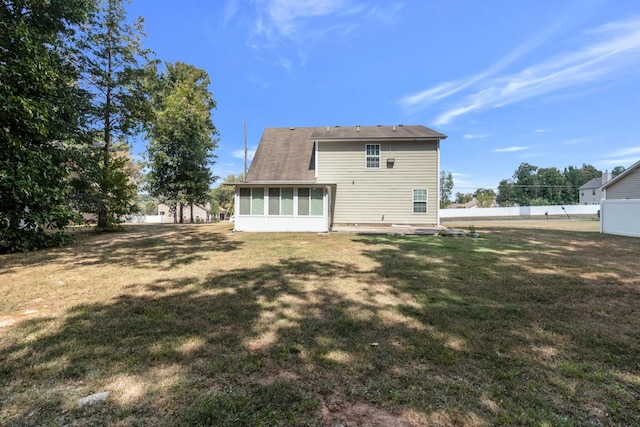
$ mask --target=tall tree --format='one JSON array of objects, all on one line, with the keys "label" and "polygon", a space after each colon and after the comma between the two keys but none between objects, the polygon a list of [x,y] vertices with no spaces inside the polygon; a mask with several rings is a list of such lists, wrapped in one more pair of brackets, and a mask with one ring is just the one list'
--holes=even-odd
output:
[{"label": "tall tree", "polygon": [[512,193],[514,197],[514,201],[518,204],[522,206],[530,205],[532,200],[540,197],[540,188],[536,172],[538,167],[526,163],[522,163],[515,172],[513,176],[514,186]]},{"label": "tall tree", "polygon": [[173,206],[174,216],[183,222],[183,214],[174,215],[185,204],[203,203],[209,198],[209,186],[216,179],[209,170],[215,159],[214,151],[217,144],[217,131],[212,121],[211,112],[217,105],[209,89],[210,81],[208,74],[203,70],[188,64],[178,62],[174,64],[166,63],[166,72],[158,74],[151,84],[154,119],[148,129],[150,143],[147,148],[148,164],[150,170],[147,176],[147,188],[150,194],[158,197],[169,205]]},{"label": "tall tree", "polygon": [[564,194],[566,190],[564,176],[558,169],[554,167],[548,168],[540,168],[537,173],[537,181],[540,186],[540,192],[538,197],[545,201],[545,204],[558,205],[565,203]]},{"label": "tall tree", "polygon": [[450,171],[441,170],[440,175],[440,208],[444,208],[450,204],[451,204],[451,197],[454,184],[452,174]]},{"label": "tall tree", "polygon": [[617,166],[613,168],[611,172],[612,172],[612,177],[616,177],[617,176],[626,170],[624,166]]},{"label": "tall tree", "polygon": [[515,205],[515,196],[513,193],[513,182],[505,179],[500,181],[498,188],[498,193],[496,197],[496,203],[501,207],[509,207]]},{"label": "tall tree", "polygon": [[[87,20],[91,2],[87,0],[23,0],[19,1],[1,0],[0,6],[0,251],[22,251],[61,243],[65,238],[63,230],[74,216],[68,202],[67,180],[69,176],[69,162],[68,142],[81,134],[83,113],[87,107],[85,94],[75,83],[78,79],[78,69],[70,60],[78,55],[72,40],[75,26]],[[53,233],[44,232],[47,228],[57,230]]]},{"label": "tall tree", "polygon": [[87,28],[83,39],[86,51],[84,81],[91,93],[93,107],[91,116],[94,134],[93,142],[83,150],[84,158],[80,161],[79,180],[76,186],[77,204],[82,211],[94,213],[98,215],[98,229],[108,229],[118,224],[120,216],[135,211],[136,186],[131,181],[126,169],[128,163],[125,154],[129,147],[127,139],[138,133],[149,116],[150,111],[143,84],[151,51],[143,48],[143,19],[139,18],[132,24],[128,23],[123,0],[101,0],[97,7],[91,24]]}]

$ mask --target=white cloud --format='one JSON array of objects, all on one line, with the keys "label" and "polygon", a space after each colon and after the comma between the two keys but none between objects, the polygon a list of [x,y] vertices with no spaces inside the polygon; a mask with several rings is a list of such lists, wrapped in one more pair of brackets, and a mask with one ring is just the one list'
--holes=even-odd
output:
[{"label": "white cloud", "polygon": [[499,148],[495,149],[492,151],[498,153],[505,152],[514,152],[526,150],[530,148],[531,147],[517,146],[511,146],[513,147]]},{"label": "white cloud", "polygon": [[463,137],[465,139],[481,139],[489,137],[491,135],[485,134],[464,134]]},{"label": "white cloud", "polygon": [[328,32],[337,32],[344,36],[350,34],[365,20],[374,21],[383,25],[391,25],[395,23],[397,14],[404,6],[399,1],[385,6],[368,5],[363,1],[353,0],[266,0],[257,3],[257,15],[253,30],[253,35],[256,40],[253,44],[269,47],[275,47],[282,44],[291,42],[302,44],[308,41],[322,39]]},{"label": "white cloud", "polygon": [[226,4],[223,11],[222,15],[223,19],[222,24],[224,27],[229,22],[238,11],[238,4],[237,0],[229,0]]},{"label": "white cloud", "polygon": [[607,156],[608,157],[621,157],[630,156],[635,154],[639,154],[640,156],[640,146],[635,146],[637,147],[632,147],[620,150],[617,151]]},{"label": "white cloud", "polygon": [[464,90],[466,94],[462,98],[455,100],[453,107],[441,113],[435,120],[435,125],[444,125],[461,116],[472,112],[501,107],[520,101],[545,95],[571,87],[589,84],[602,79],[610,80],[619,75],[627,73],[635,73],[640,63],[640,16],[636,16],[624,21],[612,22],[585,33],[582,46],[574,51],[565,52],[515,73],[496,77],[490,77],[533,48],[538,46],[544,36],[519,48],[487,70],[464,81],[445,82],[417,94],[402,98],[399,103],[409,112],[454,95]]}]

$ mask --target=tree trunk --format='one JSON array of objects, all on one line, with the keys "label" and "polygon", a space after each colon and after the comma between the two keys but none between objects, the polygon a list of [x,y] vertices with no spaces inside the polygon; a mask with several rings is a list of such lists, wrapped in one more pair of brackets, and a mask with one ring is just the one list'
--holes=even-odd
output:
[{"label": "tree trunk", "polygon": [[190,205],[190,220],[192,224],[194,221],[193,211],[194,205],[192,202]]},{"label": "tree trunk", "polygon": [[184,223],[183,216],[183,205],[184,204],[180,203],[179,208],[179,222],[180,224]]}]

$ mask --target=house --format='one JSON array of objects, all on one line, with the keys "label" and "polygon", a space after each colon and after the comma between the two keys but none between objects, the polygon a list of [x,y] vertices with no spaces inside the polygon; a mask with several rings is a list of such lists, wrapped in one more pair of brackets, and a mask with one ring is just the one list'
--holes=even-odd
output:
[{"label": "house", "polygon": [[[209,212],[211,208],[209,203],[203,204],[205,205],[195,204],[193,206],[187,205],[183,205],[182,214],[183,222],[190,222],[192,217],[191,209],[193,208],[193,218],[194,222],[206,222],[210,221]],[[158,213],[162,218],[162,223],[169,223],[180,222],[179,216],[180,212],[179,206],[176,212],[172,211],[173,207],[162,203],[158,204]]]},{"label": "house", "polygon": [[440,142],[447,136],[421,125],[409,126],[391,126],[312,127],[290,128],[267,128],[264,132],[244,182],[235,184],[235,231],[304,231],[327,232],[335,225],[394,224],[439,225],[439,156]]},{"label": "house", "polygon": [[600,215],[600,224],[601,232],[605,233],[628,236],[640,237],[640,160],[619,175],[602,185],[603,199],[601,202]]},{"label": "house", "polygon": [[603,197],[603,193],[601,189],[602,185],[610,180],[611,180],[611,172],[604,171],[601,177],[597,177],[590,180],[581,186],[579,188],[579,205],[599,205],[601,200]]},{"label": "house", "polygon": [[600,187],[603,194],[603,199],[640,199],[640,160],[612,179],[606,182]]},{"label": "house", "polygon": [[475,199],[473,199],[468,202],[464,203],[452,203],[450,204],[445,208],[450,209],[469,209],[478,208],[478,201]]}]

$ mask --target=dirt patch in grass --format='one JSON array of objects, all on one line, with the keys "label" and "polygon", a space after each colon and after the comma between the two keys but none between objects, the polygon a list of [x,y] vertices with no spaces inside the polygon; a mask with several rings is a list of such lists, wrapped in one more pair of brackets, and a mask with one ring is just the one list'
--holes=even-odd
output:
[{"label": "dirt patch in grass", "polygon": [[[0,256],[0,423],[4,425],[357,425],[361,426],[484,425],[634,425],[640,423],[639,325],[640,285],[637,268],[640,239],[601,235],[595,230],[549,225],[534,226],[475,223],[480,239],[427,236],[365,236],[342,234],[273,234],[231,233],[228,224],[133,226],[116,235],[79,234],[77,245],[55,250]],[[78,399],[100,392],[109,392],[107,400],[80,407]]]}]

